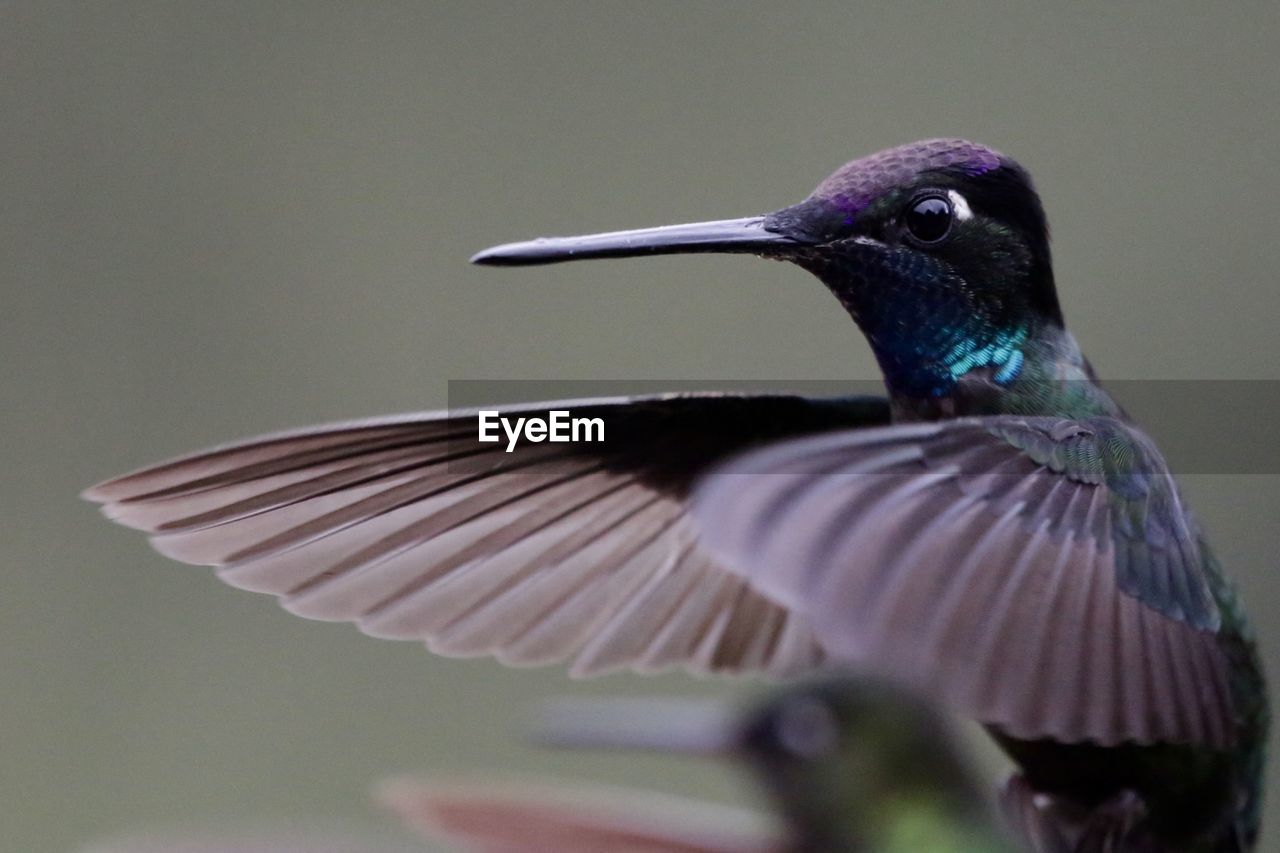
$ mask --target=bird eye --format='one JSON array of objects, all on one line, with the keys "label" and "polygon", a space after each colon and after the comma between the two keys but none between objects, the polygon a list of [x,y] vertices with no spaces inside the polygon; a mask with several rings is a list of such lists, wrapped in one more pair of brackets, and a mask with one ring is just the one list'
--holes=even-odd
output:
[{"label": "bird eye", "polygon": [[777,744],[794,759],[813,760],[831,752],[836,746],[839,736],[838,722],[832,709],[820,700],[809,697],[799,697],[788,702],[779,712],[774,722],[774,737]]},{"label": "bird eye", "polygon": [[941,196],[930,196],[915,201],[906,215],[905,224],[912,237],[922,243],[935,243],[943,239],[949,232],[953,217],[953,209],[950,201]]}]

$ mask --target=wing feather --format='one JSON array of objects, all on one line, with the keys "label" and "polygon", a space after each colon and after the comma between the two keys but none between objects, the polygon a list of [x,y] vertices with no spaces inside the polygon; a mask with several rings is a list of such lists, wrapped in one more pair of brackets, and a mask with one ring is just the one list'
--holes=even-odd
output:
[{"label": "wing feather", "polygon": [[420,640],[439,653],[463,656],[490,654],[517,666],[572,660],[576,675],[627,666],[648,671],[681,664],[696,671],[754,669],[783,673],[813,666],[823,654],[804,617],[790,614],[708,556],[698,544],[687,518],[686,497],[700,473],[734,453],[767,441],[889,420],[883,399],[812,400],[783,396],[692,395],[569,401],[505,408],[504,414],[526,418],[560,408],[606,421],[608,442],[565,444],[521,442],[515,450],[478,440],[476,411],[399,416],[270,435],[146,468],[85,491],[113,521],[148,532],[157,551],[184,562],[215,566],[221,578],[232,585],[277,596],[287,610],[309,618],[350,621],[374,636]]},{"label": "wing feather", "polygon": [[[1235,737],[1236,718],[1226,677],[1229,668],[1217,634],[1219,617],[1201,556],[1168,470],[1145,438],[1112,418],[1077,421],[999,416],[840,432],[803,438],[747,453],[707,475],[693,501],[707,550],[766,594],[808,619],[831,659],[866,666],[916,683],[1014,737],[1104,744],[1166,742],[1228,746]],[[1149,689],[1145,669],[1150,660],[1169,680],[1160,690]]]}]

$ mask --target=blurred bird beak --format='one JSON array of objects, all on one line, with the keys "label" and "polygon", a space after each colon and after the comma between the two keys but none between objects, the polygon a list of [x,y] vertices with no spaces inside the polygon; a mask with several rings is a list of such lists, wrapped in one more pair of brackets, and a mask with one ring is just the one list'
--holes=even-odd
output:
[{"label": "blurred bird beak", "polygon": [[565,698],[542,703],[532,735],[540,745],[574,748],[641,750],[703,756],[721,756],[735,753],[740,742],[739,711],[724,703],[714,701],[665,698]]},{"label": "blurred bird beak", "polygon": [[684,253],[741,253],[765,255],[785,254],[786,250],[804,244],[789,236],[769,228],[765,215],[745,218],[702,222],[570,237],[551,237],[500,245],[482,251],[471,258],[471,263],[494,266],[534,265],[574,260]]}]

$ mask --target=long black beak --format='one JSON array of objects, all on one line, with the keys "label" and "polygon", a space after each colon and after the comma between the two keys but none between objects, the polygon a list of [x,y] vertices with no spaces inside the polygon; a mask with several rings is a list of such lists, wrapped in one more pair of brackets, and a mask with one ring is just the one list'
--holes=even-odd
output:
[{"label": "long black beak", "polygon": [[533,739],[542,745],[575,748],[641,750],[694,755],[717,756],[733,754],[739,746],[741,736],[738,712],[725,703],[706,700],[649,697],[645,698],[567,698],[543,703],[533,731]]},{"label": "long black beak", "polygon": [[681,253],[743,253],[765,255],[780,255],[803,244],[791,237],[766,227],[767,216],[693,223],[571,237],[551,237],[500,245],[482,251],[471,258],[472,263],[497,266],[535,265],[573,260]]}]

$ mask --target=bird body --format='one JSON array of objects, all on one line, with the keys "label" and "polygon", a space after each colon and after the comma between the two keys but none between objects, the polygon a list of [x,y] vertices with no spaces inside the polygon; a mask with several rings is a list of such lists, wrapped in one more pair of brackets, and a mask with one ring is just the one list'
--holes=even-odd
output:
[{"label": "bird body", "polygon": [[499,246],[472,259],[497,266],[675,252],[742,252],[792,261],[824,281],[866,336],[884,375],[887,397],[814,400],[799,397],[710,395],[579,402],[574,414],[603,417],[609,440],[597,445],[521,444],[509,455],[475,443],[475,414],[440,413],[346,424],[254,440],[126,475],[87,491],[117,521],[149,531],[159,550],[184,561],[215,565],[229,583],[279,595],[289,610],[317,618],[353,620],[374,635],[422,639],[442,654],[493,654],[513,664],[573,659],[579,674],[620,667],[801,672],[831,660],[903,678],[987,725],[1078,850],[1250,850],[1256,838],[1268,716],[1261,665],[1241,608],[1157,448],[1106,393],[1064,324],[1056,293],[1045,216],[1025,169],[994,150],[960,139],[907,144],[845,165],[800,203],[765,216]]}]

